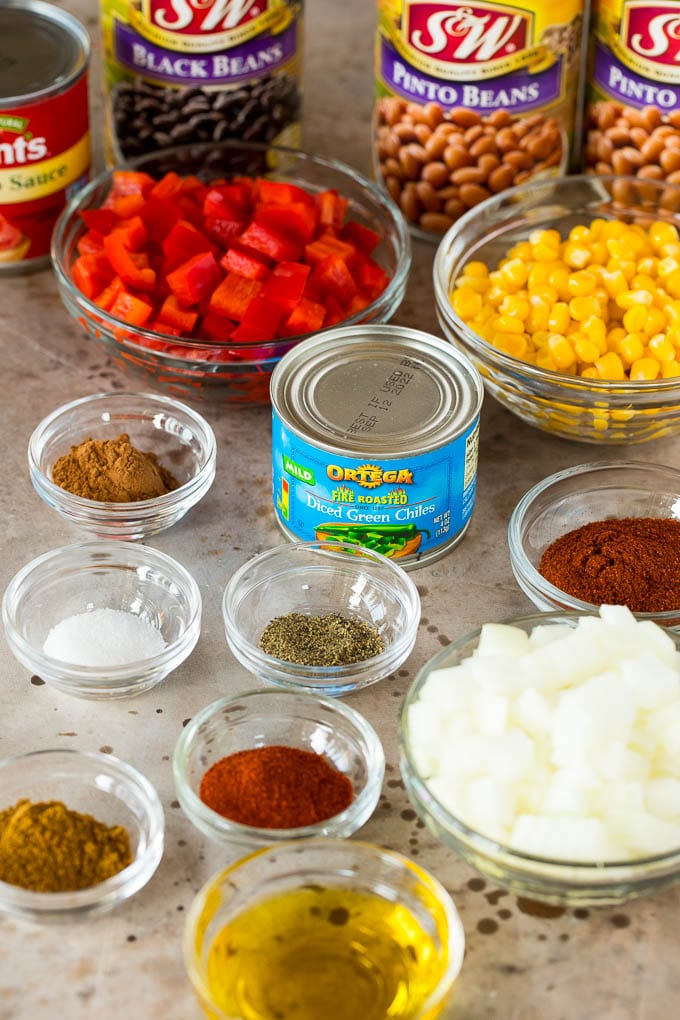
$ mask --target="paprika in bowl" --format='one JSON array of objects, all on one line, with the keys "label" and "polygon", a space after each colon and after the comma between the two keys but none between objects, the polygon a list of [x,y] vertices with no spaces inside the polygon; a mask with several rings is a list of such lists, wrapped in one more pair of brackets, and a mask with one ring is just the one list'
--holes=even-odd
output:
[{"label": "paprika in bowl", "polygon": [[173,768],[178,799],[186,815],[200,831],[217,842],[252,848],[283,840],[314,836],[349,836],[368,820],[375,808],[381,791],[385,762],[383,749],[374,728],[356,711],[334,700],[290,691],[251,691],[216,701],[199,712],[182,731],[174,753]]},{"label": "paprika in bowl", "polygon": [[596,463],[583,464],[552,474],[529,489],[515,507],[509,522],[508,539],[513,574],[522,590],[540,610],[568,609],[589,612],[601,604],[626,604],[639,619],[650,619],[671,629],[680,626],[680,471],[671,467],[640,462]]}]

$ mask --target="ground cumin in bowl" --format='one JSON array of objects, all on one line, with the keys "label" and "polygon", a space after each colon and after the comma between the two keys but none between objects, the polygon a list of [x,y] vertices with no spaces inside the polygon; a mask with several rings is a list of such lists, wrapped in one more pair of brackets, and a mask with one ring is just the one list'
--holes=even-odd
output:
[{"label": "ground cumin in bowl", "polygon": [[32,483],[43,500],[79,528],[101,538],[140,540],[176,524],[206,493],[215,477],[216,445],[212,428],[200,414],[172,398],[143,393],[91,395],[64,405],[46,417],[36,428],[29,441],[28,459]]},{"label": "ground cumin in bowl", "polygon": [[639,462],[582,464],[551,475],[532,487],[518,503],[509,521],[508,538],[513,571],[521,588],[540,610],[567,609],[587,612],[602,604],[626,605],[639,617],[673,628],[680,626],[680,471],[670,467]]}]

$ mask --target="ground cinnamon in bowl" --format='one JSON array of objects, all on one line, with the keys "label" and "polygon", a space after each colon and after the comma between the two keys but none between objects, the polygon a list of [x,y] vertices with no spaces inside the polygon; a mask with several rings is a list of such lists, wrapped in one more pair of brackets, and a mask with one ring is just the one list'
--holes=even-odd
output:
[{"label": "ground cinnamon in bowl", "polygon": [[52,469],[52,481],[61,488],[77,496],[101,502],[125,503],[152,499],[170,492],[179,487],[180,483],[158,460],[155,453],[142,451],[132,445],[128,434],[122,432],[116,439],[96,440],[89,437],[79,444],[71,447],[70,452],[58,458]]}]

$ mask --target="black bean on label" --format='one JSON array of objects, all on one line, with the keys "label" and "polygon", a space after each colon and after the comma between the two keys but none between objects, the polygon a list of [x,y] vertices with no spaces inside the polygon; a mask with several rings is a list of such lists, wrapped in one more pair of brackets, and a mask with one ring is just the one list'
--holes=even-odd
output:
[{"label": "black bean on label", "polygon": [[176,145],[235,139],[247,141],[269,143],[288,125],[298,120],[300,115],[300,94],[296,80],[286,73],[267,76],[236,88],[217,90],[205,90],[199,87],[168,88],[153,85],[140,79],[119,83],[113,91],[112,104],[114,128],[117,144],[122,156],[128,158]]}]

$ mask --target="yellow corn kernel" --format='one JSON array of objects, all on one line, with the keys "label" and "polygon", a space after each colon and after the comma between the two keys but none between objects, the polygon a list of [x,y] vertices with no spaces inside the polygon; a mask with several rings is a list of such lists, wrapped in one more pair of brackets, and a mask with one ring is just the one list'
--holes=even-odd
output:
[{"label": "yellow corn kernel", "polygon": [[492,321],[493,327],[499,332],[520,334],[524,334],[524,325],[522,321],[510,315],[497,315]]},{"label": "yellow corn kernel", "polygon": [[676,350],[673,344],[664,333],[658,333],[651,337],[648,343],[648,347],[651,354],[660,362],[665,363],[669,363],[675,360]]},{"label": "yellow corn kernel", "polygon": [[478,277],[470,275],[463,275],[456,280],[456,288],[463,288],[477,292],[482,294],[488,291],[490,284],[488,277]]},{"label": "yellow corn kernel", "polygon": [[636,264],[637,274],[655,278],[657,276],[659,260],[653,256],[649,255],[638,259]]},{"label": "yellow corn kernel", "polygon": [[615,298],[615,302],[618,307],[625,310],[630,308],[637,304],[648,306],[652,305],[654,298],[653,294],[647,290],[631,290],[620,294]]},{"label": "yellow corn kernel", "polygon": [[495,307],[499,306],[507,295],[507,291],[502,287],[495,284],[490,287],[486,293],[486,299],[491,305]]},{"label": "yellow corn kernel", "polygon": [[680,268],[680,259],[670,256],[668,256],[661,259],[657,262],[657,274],[659,279],[664,280],[668,278],[672,273]]},{"label": "yellow corn kernel", "polygon": [[483,261],[470,261],[464,268],[464,275],[478,277],[488,277],[489,273],[488,266]]},{"label": "yellow corn kernel", "polygon": [[597,285],[597,278],[593,273],[586,270],[580,270],[570,274],[567,284],[570,294],[574,297],[586,297],[593,294]]},{"label": "yellow corn kernel", "polygon": [[529,300],[532,305],[536,302],[544,302],[551,306],[559,300],[559,296],[556,289],[547,282],[535,287],[530,287],[529,296]]},{"label": "yellow corn kernel", "polygon": [[576,355],[573,347],[569,341],[562,335],[555,333],[549,337],[547,346],[555,366],[561,371],[565,370],[576,361]]},{"label": "yellow corn kernel", "polygon": [[562,255],[565,263],[572,268],[580,270],[585,268],[589,264],[591,255],[590,248],[582,243],[576,243],[568,242],[565,246]]},{"label": "yellow corn kernel", "polygon": [[581,297],[575,297],[570,300],[568,307],[572,318],[579,322],[581,322],[589,318],[600,314],[600,308],[599,304],[594,298],[585,296]]},{"label": "yellow corn kernel", "polygon": [[661,221],[653,222],[647,233],[652,244],[657,250],[667,244],[677,242],[678,240],[678,232],[676,227],[669,223]]},{"label": "yellow corn kernel", "polygon": [[592,366],[588,366],[583,368],[580,373],[581,377],[586,378],[600,379],[600,376],[596,368]]},{"label": "yellow corn kernel", "polygon": [[608,261],[609,255],[608,251],[604,242],[596,241],[590,244],[590,267],[603,265]]},{"label": "yellow corn kernel", "polygon": [[603,222],[602,220],[601,235],[604,240],[608,240],[614,238],[620,238],[626,233],[627,227],[622,221],[614,220],[608,220]]},{"label": "yellow corn kernel", "polygon": [[533,332],[530,338],[530,343],[535,349],[539,349],[547,343],[552,334],[547,329],[540,329]]},{"label": "yellow corn kernel", "polygon": [[569,273],[567,268],[563,266],[559,266],[553,270],[550,276],[550,284],[554,287],[557,292],[558,296],[561,301],[568,301],[571,296],[569,289]]},{"label": "yellow corn kernel", "polygon": [[631,288],[634,290],[647,290],[652,294],[656,291],[657,282],[653,277],[648,274],[640,273],[636,273],[631,282]]},{"label": "yellow corn kernel", "polygon": [[554,229],[538,229],[531,232],[528,239],[531,245],[544,244],[549,246],[558,251],[562,243],[562,239],[558,231]]},{"label": "yellow corn kernel", "polygon": [[628,284],[626,278],[620,270],[616,269],[611,270],[603,269],[600,273],[601,281],[610,297],[615,299],[620,294],[627,292],[628,288]]},{"label": "yellow corn kernel", "polygon": [[508,295],[502,302],[499,309],[502,315],[509,315],[523,321],[528,317],[531,307],[528,301],[516,294]]},{"label": "yellow corn kernel", "polygon": [[590,239],[590,229],[584,225],[576,225],[569,231],[569,241],[579,243],[577,242],[587,243]]},{"label": "yellow corn kernel", "polygon": [[639,335],[635,333],[630,333],[625,336],[614,346],[609,349],[618,353],[626,367],[630,367],[634,362],[642,357],[644,353],[644,345]]},{"label": "yellow corn kernel", "polygon": [[528,270],[525,263],[520,259],[510,259],[505,262],[500,271],[502,275],[505,286],[512,290],[520,290],[525,284],[528,277]]},{"label": "yellow corn kernel", "polygon": [[504,351],[511,356],[521,359],[525,358],[528,347],[526,339],[523,334],[511,333],[504,333],[495,335],[495,346]]},{"label": "yellow corn kernel", "polygon": [[513,246],[507,253],[507,257],[510,259],[518,258],[522,260],[530,260],[532,256],[532,248],[529,241],[522,241]]},{"label": "yellow corn kernel", "polygon": [[661,366],[655,358],[643,357],[634,362],[630,368],[629,378],[632,380],[653,380],[659,377]]},{"label": "yellow corn kernel", "polygon": [[531,334],[538,330],[545,330],[549,328],[549,322],[551,311],[550,305],[545,304],[538,304],[532,306],[530,313],[525,321],[526,328]]},{"label": "yellow corn kernel", "polygon": [[574,341],[574,350],[579,361],[583,363],[589,364],[593,363],[601,356],[602,352],[596,344],[587,338],[583,337]]},{"label": "yellow corn kernel", "polygon": [[601,379],[612,380],[618,381],[625,378],[624,367],[620,357],[614,351],[610,351],[595,361],[595,367]]},{"label": "yellow corn kernel", "polygon": [[623,326],[629,333],[634,332],[643,331],[648,318],[648,311],[646,306],[638,304],[628,308],[623,315]]},{"label": "yellow corn kernel", "polygon": [[550,371],[559,371],[550,353],[550,347],[547,345],[536,353],[535,362],[536,366],[542,369]]},{"label": "yellow corn kernel", "polygon": [[460,287],[454,291],[451,297],[451,305],[458,316],[465,321],[473,318],[481,312],[483,305],[482,297],[478,292],[466,287]]},{"label": "yellow corn kernel", "polygon": [[665,287],[669,294],[674,298],[680,298],[680,269],[675,269],[665,280]]},{"label": "yellow corn kernel", "polygon": [[668,320],[662,309],[653,305],[647,311],[647,318],[645,326],[645,330],[649,336],[660,332],[664,332],[668,324]]},{"label": "yellow corn kernel", "polygon": [[554,305],[550,314],[548,324],[549,328],[553,333],[562,334],[566,334],[571,320],[569,306],[563,302],[557,302]]},{"label": "yellow corn kernel", "polygon": [[665,363],[661,366],[662,370],[662,378],[672,378],[680,376],[680,362],[674,359],[674,361]]},{"label": "yellow corn kernel", "polygon": [[604,342],[606,350],[606,337],[607,331],[605,323],[599,314],[586,317],[581,323],[581,328],[586,338],[600,346]]}]

